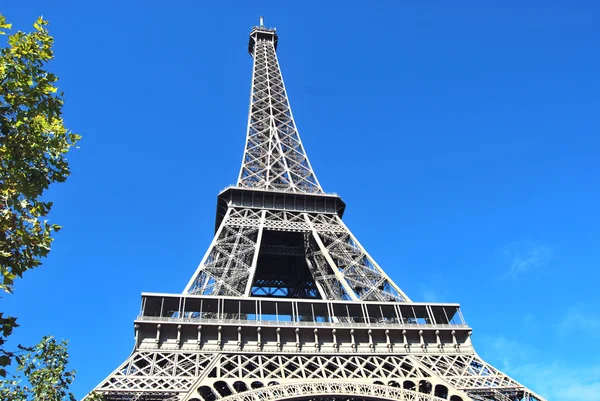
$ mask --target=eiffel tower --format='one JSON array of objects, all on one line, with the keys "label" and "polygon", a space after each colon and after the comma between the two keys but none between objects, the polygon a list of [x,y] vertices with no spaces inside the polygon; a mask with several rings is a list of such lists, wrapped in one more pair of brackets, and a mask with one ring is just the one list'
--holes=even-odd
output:
[{"label": "eiffel tower", "polygon": [[471,342],[472,329],[466,324],[458,304],[413,302],[376,263],[342,221],[345,205],[339,195],[324,193],[309,162],[294,121],[276,55],[278,37],[275,30],[264,27],[262,16],[259,24],[251,30],[248,50],[253,58],[252,88],[245,149],[237,185],[224,189],[218,196],[214,239],[182,294],[142,293],[140,314],[134,322],[135,344],[133,354],[93,390],[106,400],[265,401],[288,399],[317,400],[412,400],[416,401],[517,400],[543,401],[544,399],[478,357]]}]

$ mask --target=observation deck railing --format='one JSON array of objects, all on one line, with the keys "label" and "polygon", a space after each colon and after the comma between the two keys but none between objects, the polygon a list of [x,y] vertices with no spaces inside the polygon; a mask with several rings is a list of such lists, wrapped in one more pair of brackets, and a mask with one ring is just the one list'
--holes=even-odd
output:
[{"label": "observation deck railing", "polygon": [[463,329],[469,327],[463,317],[458,304],[366,301],[359,302],[335,300],[244,297],[222,297],[185,294],[165,294],[143,293],[140,313],[137,320],[148,322],[165,322],[250,325],[299,327],[352,327],[426,329]]}]

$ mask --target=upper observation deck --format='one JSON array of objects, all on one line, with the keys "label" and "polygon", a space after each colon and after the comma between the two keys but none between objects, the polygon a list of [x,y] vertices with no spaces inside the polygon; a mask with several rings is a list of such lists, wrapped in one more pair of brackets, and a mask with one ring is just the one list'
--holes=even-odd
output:
[{"label": "upper observation deck", "polygon": [[277,49],[278,38],[275,28],[268,28],[264,26],[264,19],[261,15],[260,20],[260,26],[254,26],[250,34],[248,49],[250,55],[254,55],[254,48],[255,44],[259,39],[263,39],[273,41],[274,48]]}]

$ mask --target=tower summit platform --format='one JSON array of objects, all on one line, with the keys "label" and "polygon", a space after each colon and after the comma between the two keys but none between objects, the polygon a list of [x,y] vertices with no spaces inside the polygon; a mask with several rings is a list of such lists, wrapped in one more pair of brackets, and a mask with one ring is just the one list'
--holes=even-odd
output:
[{"label": "tower summit platform", "polygon": [[250,34],[248,49],[250,55],[254,56],[254,50],[256,42],[260,40],[265,40],[273,42],[273,46],[275,50],[277,49],[278,39],[275,28],[266,28],[264,25],[264,17],[261,16],[259,20],[260,22],[258,26],[254,26]]}]

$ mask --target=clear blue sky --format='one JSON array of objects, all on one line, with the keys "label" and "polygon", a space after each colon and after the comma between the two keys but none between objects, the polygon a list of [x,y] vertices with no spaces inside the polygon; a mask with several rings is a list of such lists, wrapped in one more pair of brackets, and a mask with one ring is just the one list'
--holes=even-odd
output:
[{"label": "clear blue sky", "polygon": [[325,190],[339,193],[348,204],[345,221],[370,253],[413,300],[460,302],[481,356],[551,400],[600,400],[600,362],[596,345],[600,337],[600,167],[598,157],[600,146],[600,3],[596,1],[514,1],[264,2],[200,1],[196,2],[105,1],[5,1],[0,9],[18,29],[28,30],[38,14],[47,18],[56,40],[56,58],[52,65],[66,94],[65,119],[68,126],[84,137],[70,157],[73,175],[48,195],[56,201],[51,220],[64,226],[45,265],[16,283],[16,294],[2,298],[2,310],[17,315],[21,324],[13,339],[30,345],[46,334],[69,339],[72,367],[78,370],[74,392],[81,398],[128,356],[133,346],[133,325],[142,291],[181,292],[212,239],[217,191],[236,181],[244,143],[252,63],[247,51],[248,32],[262,13],[268,26],[278,27],[280,61],[297,124],[316,173]]}]

